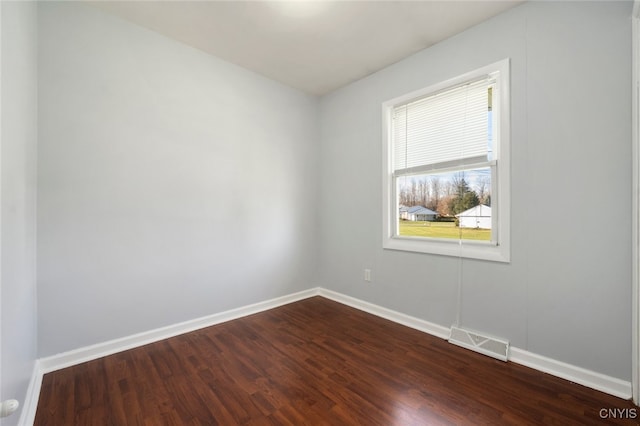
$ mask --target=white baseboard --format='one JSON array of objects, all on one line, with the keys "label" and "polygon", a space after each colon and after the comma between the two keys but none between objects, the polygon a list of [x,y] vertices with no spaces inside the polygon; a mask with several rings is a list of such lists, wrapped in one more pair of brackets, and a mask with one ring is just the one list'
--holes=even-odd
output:
[{"label": "white baseboard", "polygon": [[[327,289],[318,287],[311,289],[219,313],[125,337],[81,348],[49,357],[42,358],[36,361],[19,423],[23,426],[32,425],[35,417],[43,375],[47,373],[154,342],[203,328],[257,313],[318,295],[369,313],[446,340],[450,334],[450,328],[417,318]],[[523,349],[510,347],[508,360],[624,399],[630,399],[632,395],[631,382],[622,380],[529,352]]]},{"label": "white baseboard", "polygon": [[318,295],[335,301],[389,320],[443,339],[448,339],[450,334],[449,328],[414,317],[354,298],[346,295],[322,288],[318,288]]},{"label": "white baseboard", "polygon": [[318,295],[319,289],[314,288],[307,290],[203,317],[105,342],[81,348],[36,360],[18,424],[22,426],[31,426],[34,422],[44,374],[113,354],[168,338],[264,311],[297,301]]},{"label": "white baseboard", "polygon": [[81,348],[40,359],[40,367],[43,374],[123,351],[196,330],[257,313],[311,297],[319,294],[319,288],[311,289],[253,304],[207,316],[136,334]]},{"label": "white baseboard", "polygon": [[630,381],[626,381],[599,373],[549,358],[515,347],[511,347],[508,360],[564,379],[624,399],[631,399],[632,395],[632,385]]},{"label": "white baseboard", "polygon": [[[631,382],[609,376],[549,358],[512,346],[509,350],[508,361],[523,365],[608,394],[625,399],[630,399],[632,395]],[[443,339],[448,339],[450,334],[449,328],[404,314],[323,288],[318,288],[319,295],[369,313],[424,332]]]},{"label": "white baseboard", "polygon": [[32,375],[28,386],[19,420],[17,425],[24,426],[28,426],[33,425],[35,418],[42,382],[43,373],[40,367],[40,361],[36,360],[34,364]]}]

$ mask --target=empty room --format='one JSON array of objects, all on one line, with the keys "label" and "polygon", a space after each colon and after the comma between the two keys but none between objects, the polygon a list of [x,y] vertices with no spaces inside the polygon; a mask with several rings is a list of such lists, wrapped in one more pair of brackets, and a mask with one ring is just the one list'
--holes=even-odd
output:
[{"label": "empty room", "polygon": [[640,182],[639,142],[640,4],[625,1],[0,1],[0,425],[315,425],[640,424],[639,278]]}]

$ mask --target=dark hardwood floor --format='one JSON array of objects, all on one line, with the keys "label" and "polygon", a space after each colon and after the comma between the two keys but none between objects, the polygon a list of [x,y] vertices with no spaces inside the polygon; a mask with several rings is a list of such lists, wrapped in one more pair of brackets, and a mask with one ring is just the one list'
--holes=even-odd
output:
[{"label": "dark hardwood floor", "polygon": [[[638,424],[639,410],[631,403],[516,364],[501,362],[452,345],[442,340],[320,297],[315,297],[264,312],[130,350],[44,375],[35,425],[404,425],[502,425],[541,425]],[[625,415],[636,419],[612,419]]]}]

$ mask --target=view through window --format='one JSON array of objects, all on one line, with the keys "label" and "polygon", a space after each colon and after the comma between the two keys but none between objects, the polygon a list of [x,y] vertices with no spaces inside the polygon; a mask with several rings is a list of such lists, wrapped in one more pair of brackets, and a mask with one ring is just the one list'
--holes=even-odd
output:
[{"label": "view through window", "polygon": [[405,177],[398,180],[398,215],[399,235],[420,237],[461,239],[490,241],[492,224],[491,209],[491,171],[489,167],[470,170]]}]

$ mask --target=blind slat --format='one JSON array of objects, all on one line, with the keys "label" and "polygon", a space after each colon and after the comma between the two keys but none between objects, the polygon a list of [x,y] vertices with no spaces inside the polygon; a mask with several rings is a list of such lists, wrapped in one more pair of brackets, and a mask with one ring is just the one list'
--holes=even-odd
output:
[{"label": "blind slat", "polygon": [[394,107],[393,112],[393,139],[394,170],[398,170],[483,156],[488,156],[488,80],[480,80],[443,92]]}]

